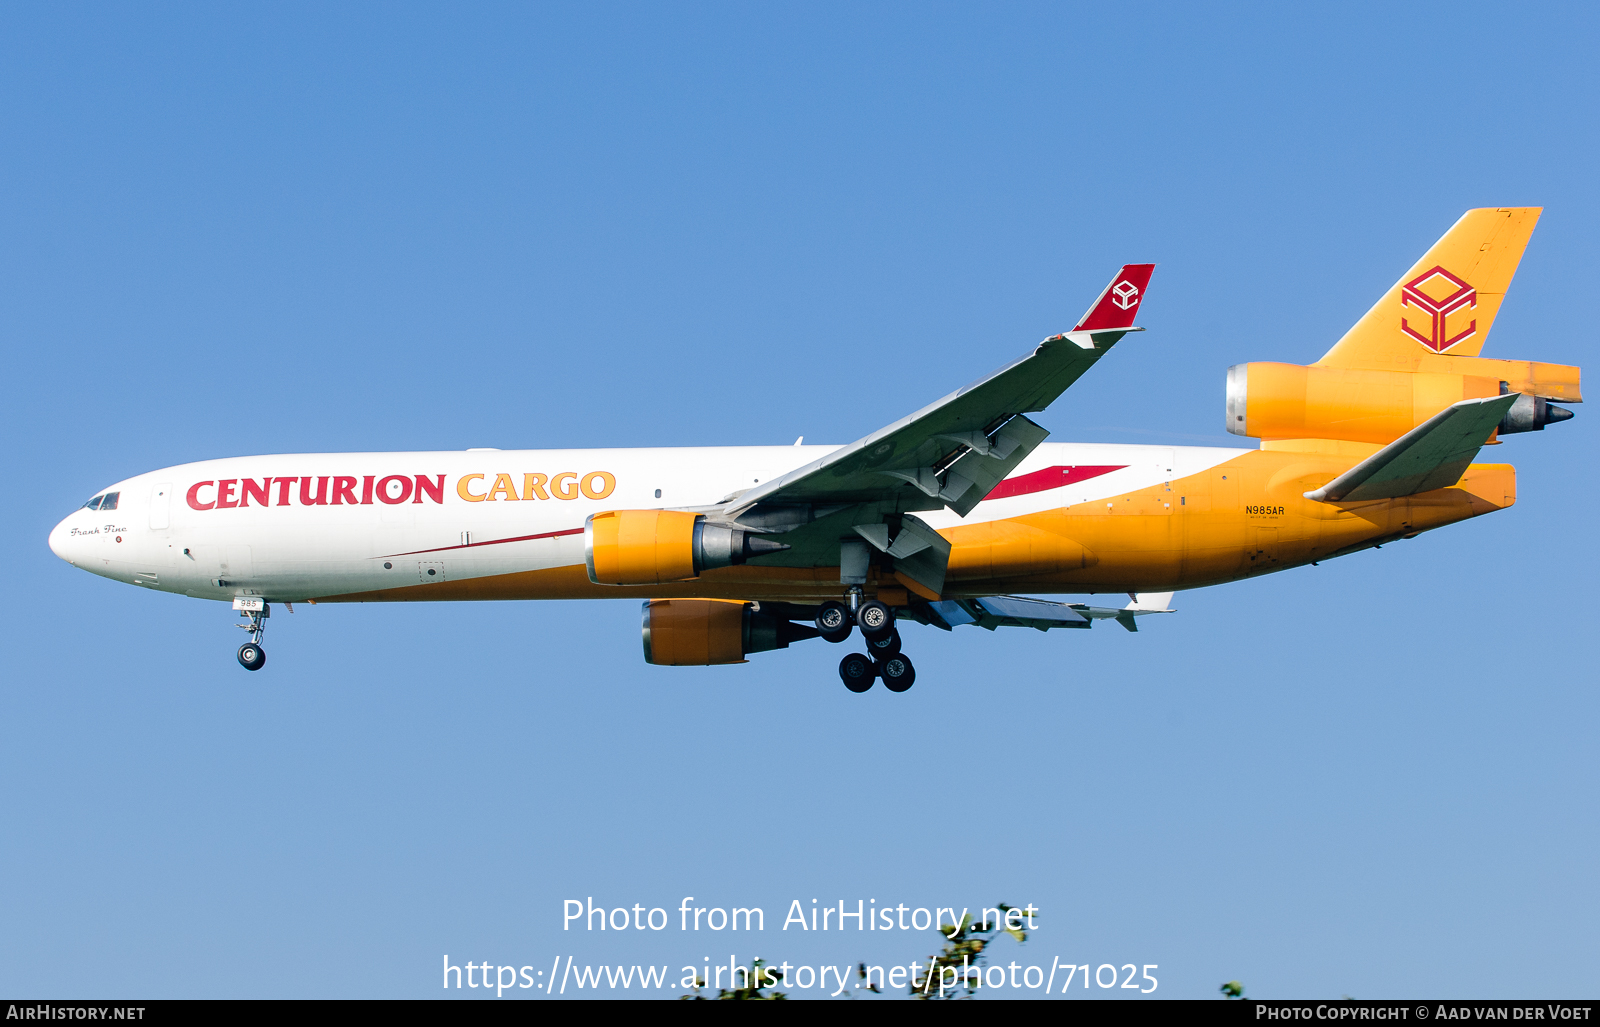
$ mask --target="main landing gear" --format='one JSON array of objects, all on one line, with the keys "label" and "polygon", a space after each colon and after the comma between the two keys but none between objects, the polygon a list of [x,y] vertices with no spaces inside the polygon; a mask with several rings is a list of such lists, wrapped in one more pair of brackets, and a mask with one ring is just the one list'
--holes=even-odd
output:
[{"label": "main landing gear", "polygon": [[239,647],[237,657],[240,664],[249,671],[256,671],[262,668],[266,661],[266,655],[261,643],[265,628],[265,621],[270,615],[270,606],[264,600],[253,597],[239,597],[234,600],[233,608],[249,616],[249,623],[235,625],[250,633],[250,640]]},{"label": "main landing gear", "polygon": [[851,588],[849,595],[850,605],[831,601],[823,604],[814,620],[822,638],[830,642],[842,642],[858,627],[870,654],[850,653],[839,663],[839,674],[846,687],[853,692],[867,692],[879,677],[890,691],[905,692],[915,682],[915,670],[911,660],[901,652],[901,637],[894,623],[893,609],[876,599],[863,602],[860,588]]}]

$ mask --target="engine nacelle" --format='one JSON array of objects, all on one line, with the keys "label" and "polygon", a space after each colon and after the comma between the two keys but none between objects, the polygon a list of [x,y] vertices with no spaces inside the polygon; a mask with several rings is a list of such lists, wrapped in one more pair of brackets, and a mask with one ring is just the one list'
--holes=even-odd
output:
[{"label": "engine nacelle", "polygon": [[642,635],[645,662],[656,665],[695,666],[742,663],[748,654],[786,648],[791,642],[819,635],[814,627],[794,623],[759,611],[758,604],[739,601],[670,599],[646,601],[643,606]]},{"label": "engine nacelle", "polygon": [[590,515],[585,524],[586,563],[590,580],[598,584],[625,585],[647,585],[690,579],[711,568],[741,564],[751,557],[787,550],[789,546],[774,542],[741,528],[708,523],[703,515],[672,510],[623,510]]},{"label": "engine nacelle", "polygon": [[[1545,415],[1542,397],[1580,401],[1578,368],[1559,365],[1478,358],[1454,358],[1449,367],[1466,373],[1355,369],[1258,362],[1232,366],[1227,374],[1226,427],[1230,433],[1267,440],[1313,438],[1384,444],[1393,441],[1457,401],[1499,395],[1505,390],[1542,398],[1537,416],[1530,406],[1529,423]],[[1561,407],[1542,423],[1561,419]],[[1538,430],[1532,427],[1510,430]]]},{"label": "engine nacelle", "polygon": [[1544,398],[1525,395],[1520,395],[1500,423],[1498,429],[1500,434],[1512,434],[1533,431],[1542,431],[1546,425],[1570,419],[1574,412],[1550,403]]}]

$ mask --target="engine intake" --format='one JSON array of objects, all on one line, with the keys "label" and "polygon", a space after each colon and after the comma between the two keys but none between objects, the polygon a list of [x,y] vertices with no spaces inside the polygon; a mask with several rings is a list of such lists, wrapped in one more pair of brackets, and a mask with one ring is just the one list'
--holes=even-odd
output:
[{"label": "engine intake", "polygon": [[699,666],[742,663],[750,653],[786,648],[791,642],[818,636],[817,628],[791,622],[759,611],[758,605],[738,600],[649,600],[642,605],[642,638],[645,662],[656,665]]},{"label": "engine intake", "polygon": [[598,584],[625,585],[657,584],[694,578],[707,569],[742,564],[752,557],[788,550],[788,546],[739,527],[708,523],[703,515],[672,510],[624,510],[593,514],[585,522],[586,564],[590,580]]}]

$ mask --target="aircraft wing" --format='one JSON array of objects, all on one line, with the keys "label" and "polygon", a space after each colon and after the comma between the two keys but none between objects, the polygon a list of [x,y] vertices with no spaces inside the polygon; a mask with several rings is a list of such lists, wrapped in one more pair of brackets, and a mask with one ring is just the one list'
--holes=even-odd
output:
[{"label": "aircraft wing", "polygon": [[881,504],[894,513],[948,507],[963,517],[1049,434],[1023,414],[1043,410],[1129,331],[1140,331],[1131,325],[1155,265],[1124,265],[1075,329],[1044,340],[1029,354],[918,411],[808,465],[729,498],[721,513],[733,520],[749,521],[744,515],[761,506]]},{"label": "aircraft wing", "polygon": [[1515,394],[1458,401],[1318,489],[1304,494],[1306,498],[1321,502],[1352,502],[1397,498],[1455,485],[1519,395]]},{"label": "aircraft wing", "polygon": [[1129,331],[1144,295],[1154,264],[1130,264],[1121,268],[1073,330],[1043,340],[1032,352],[915,413],[785,475],[728,497],[707,515],[757,532],[786,548],[751,559],[766,566],[815,567],[840,566],[842,583],[865,582],[871,546],[887,557],[897,578],[929,599],[937,599],[943,588],[950,543],[911,512],[949,508],[964,517],[1049,434],[1024,415],[1044,409]]},{"label": "aircraft wing", "polygon": [[1001,626],[1031,627],[1044,632],[1054,628],[1089,628],[1095,620],[1116,619],[1127,631],[1137,631],[1136,618],[1143,615],[1174,612],[1168,606],[1174,593],[1133,595],[1128,605],[1119,609],[1077,604],[1059,603],[1019,596],[996,596],[965,600],[946,600],[929,604],[932,611],[950,628],[964,624],[972,624],[992,631]]}]

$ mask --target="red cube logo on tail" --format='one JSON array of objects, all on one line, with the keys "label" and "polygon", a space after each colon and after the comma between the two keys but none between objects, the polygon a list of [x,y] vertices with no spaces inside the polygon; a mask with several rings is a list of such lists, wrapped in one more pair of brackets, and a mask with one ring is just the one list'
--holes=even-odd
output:
[{"label": "red cube logo on tail", "polygon": [[[1477,289],[1440,266],[1435,266],[1402,286],[1402,307],[1401,330],[1414,340],[1436,352],[1444,352],[1475,334],[1477,325],[1475,317],[1462,326],[1477,305]],[[1427,333],[1418,330],[1404,314],[1405,307],[1410,307],[1428,319],[1418,323]]]}]

